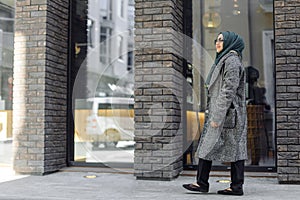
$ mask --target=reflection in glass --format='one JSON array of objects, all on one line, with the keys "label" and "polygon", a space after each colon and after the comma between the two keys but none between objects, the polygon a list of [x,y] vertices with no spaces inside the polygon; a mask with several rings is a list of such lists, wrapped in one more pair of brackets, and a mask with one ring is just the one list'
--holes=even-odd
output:
[{"label": "reflection in glass", "polygon": [[[86,9],[85,16],[76,21],[76,14],[73,20],[73,43],[78,43],[83,51],[73,57],[76,74],[73,91],[75,132],[74,135],[74,161],[92,163],[103,163],[105,164],[118,162],[133,163],[134,131],[133,89],[134,84],[133,73],[133,57],[132,52],[134,44],[133,36],[132,32],[127,30],[133,30],[134,22],[134,0],[117,1],[99,0],[89,0],[78,10]],[[76,0],[75,4],[81,2],[80,0]]]}]

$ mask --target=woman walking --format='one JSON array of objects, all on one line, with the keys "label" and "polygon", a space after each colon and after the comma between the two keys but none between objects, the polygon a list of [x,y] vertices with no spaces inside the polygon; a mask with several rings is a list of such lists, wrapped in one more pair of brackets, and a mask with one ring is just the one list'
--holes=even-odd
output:
[{"label": "woman walking", "polygon": [[247,157],[247,118],[246,107],[245,84],[245,73],[242,61],[242,52],[244,48],[244,43],[242,38],[237,33],[226,31],[219,33],[215,41],[216,53],[215,61],[211,68],[206,80],[207,98],[207,109],[205,115],[205,122],[203,131],[201,136],[196,154],[199,159],[196,179],[196,183],[182,185],[186,190],[201,192],[209,192],[209,174],[211,170],[212,161],[231,162],[231,183],[229,188],[223,190],[219,190],[217,194],[232,195],[243,195],[244,173],[244,164]]}]

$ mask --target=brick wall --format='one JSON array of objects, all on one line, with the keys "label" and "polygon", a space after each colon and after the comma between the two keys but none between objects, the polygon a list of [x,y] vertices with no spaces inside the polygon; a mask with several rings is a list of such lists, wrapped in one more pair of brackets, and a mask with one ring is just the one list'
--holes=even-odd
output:
[{"label": "brick wall", "polygon": [[299,132],[300,126],[300,122],[299,118],[300,112],[300,63],[300,1],[282,0],[274,0],[275,32],[275,45],[276,67],[276,112],[277,114],[276,119],[277,139],[278,177],[279,183],[300,183],[300,136]]},{"label": "brick wall", "polygon": [[14,168],[16,172],[21,173],[42,175],[55,171],[66,165],[66,112],[67,84],[68,20],[68,1],[40,0],[16,0],[15,21],[14,83],[13,104],[14,164]]},{"label": "brick wall", "polygon": [[183,11],[183,2],[179,0],[135,0],[135,35],[135,129],[135,139],[136,143],[135,150],[134,168],[137,179],[152,179],[169,180],[177,176],[182,169],[182,146],[183,142],[182,135],[182,117],[181,113],[182,95],[182,47]]}]

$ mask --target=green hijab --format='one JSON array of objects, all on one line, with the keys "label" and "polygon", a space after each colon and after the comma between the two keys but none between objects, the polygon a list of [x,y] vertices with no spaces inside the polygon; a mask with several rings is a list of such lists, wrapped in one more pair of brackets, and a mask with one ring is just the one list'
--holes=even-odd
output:
[{"label": "green hijab", "polygon": [[216,66],[223,56],[230,52],[232,50],[237,52],[241,58],[242,56],[242,52],[244,48],[244,42],[242,38],[237,34],[229,31],[219,32],[218,37],[221,33],[223,36],[223,40],[224,38],[223,45],[223,50],[220,52],[218,53],[217,51],[215,61],[208,74],[206,81],[206,85],[208,85],[210,82],[212,74]]},{"label": "green hijab", "polygon": [[217,51],[215,61],[214,63],[217,65],[221,58],[232,50],[235,51],[242,57],[242,52],[244,48],[244,42],[242,38],[237,34],[233,32],[226,31],[224,32],[220,32],[218,35],[222,34],[223,36],[224,41],[223,45],[223,49],[222,51],[218,53]]}]

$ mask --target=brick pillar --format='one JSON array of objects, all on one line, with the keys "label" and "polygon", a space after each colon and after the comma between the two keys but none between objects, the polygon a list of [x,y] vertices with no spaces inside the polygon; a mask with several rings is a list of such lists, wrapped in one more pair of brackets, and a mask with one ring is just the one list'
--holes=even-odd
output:
[{"label": "brick pillar", "polygon": [[183,80],[182,71],[182,46],[183,12],[183,1],[179,0],[153,0],[147,1],[139,0],[135,0],[135,12],[136,16],[135,21],[135,92],[135,139],[136,143],[135,150],[134,168],[137,179],[147,179],[170,180],[178,176],[182,168],[182,147],[183,143],[182,128],[182,84]]},{"label": "brick pillar", "polygon": [[276,120],[277,137],[278,179],[279,183],[300,183],[300,139],[299,134],[300,122],[299,118],[300,112],[300,83],[299,79],[300,75],[300,47],[299,43],[300,39],[300,21],[299,23],[300,9],[299,5],[296,1],[280,0],[274,0],[275,28],[275,46],[276,68],[276,111],[277,115]]},{"label": "brick pillar", "polygon": [[14,168],[17,173],[43,175],[57,170],[66,165],[66,106],[67,90],[68,30],[68,1],[42,0],[16,0],[15,19],[14,87],[13,88],[13,126]]}]

